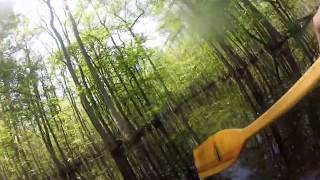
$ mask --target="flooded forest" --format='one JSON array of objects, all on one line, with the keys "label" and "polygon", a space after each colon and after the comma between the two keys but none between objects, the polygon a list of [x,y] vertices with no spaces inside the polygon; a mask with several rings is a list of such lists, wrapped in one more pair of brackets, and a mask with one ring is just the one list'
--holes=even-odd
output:
[{"label": "flooded forest", "polygon": [[[313,18],[320,3],[314,0],[102,0],[0,0],[0,180],[172,180],[199,180],[192,151],[211,135],[225,128],[243,128],[255,120],[287,91],[319,57],[319,47],[312,23]],[[261,131],[247,143],[235,164],[226,170],[206,179],[221,180],[320,180],[320,88],[317,88],[277,121]]]}]

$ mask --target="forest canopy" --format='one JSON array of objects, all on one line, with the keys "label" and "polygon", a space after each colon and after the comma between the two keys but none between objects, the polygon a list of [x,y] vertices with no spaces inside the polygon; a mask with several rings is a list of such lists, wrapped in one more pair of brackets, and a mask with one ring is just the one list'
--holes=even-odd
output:
[{"label": "forest canopy", "polygon": [[[241,128],[253,121],[284,93],[318,57],[319,49],[311,24],[318,2],[314,0],[168,0],[115,0],[111,1],[91,0],[0,0],[0,179],[25,179],[29,180],[46,179],[108,179],[112,180],[125,179],[198,179],[191,151],[211,134],[225,128]],[[212,178],[216,179],[286,179],[311,178],[312,172],[319,172],[320,118],[318,88],[278,122],[270,126],[250,141],[241,159],[229,170]]]}]

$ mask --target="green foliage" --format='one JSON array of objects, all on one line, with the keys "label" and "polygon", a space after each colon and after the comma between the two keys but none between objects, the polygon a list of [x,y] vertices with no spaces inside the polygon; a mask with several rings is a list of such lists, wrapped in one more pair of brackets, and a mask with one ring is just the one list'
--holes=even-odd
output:
[{"label": "green foliage", "polygon": [[[290,82],[291,75],[296,73],[287,58],[292,57],[300,70],[304,68],[308,57],[314,55],[314,44],[310,43],[312,35],[302,30],[296,19],[305,15],[303,4],[295,0],[280,1],[284,11],[276,8],[271,4],[279,1],[192,0],[166,1],[161,0],[133,1],[118,0],[108,2],[94,0],[75,3],[71,10],[76,20],[77,27],[71,27],[71,23],[61,17],[63,24],[53,23],[62,37],[62,42],[58,41],[60,47],[65,44],[70,59],[57,47],[47,47],[53,54],[38,54],[33,46],[34,40],[44,33],[34,29],[29,29],[27,20],[11,14],[5,19],[0,19],[0,179],[44,179],[48,176],[57,176],[75,169],[78,178],[91,179],[121,179],[119,164],[113,160],[115,144],[121,141],[124,148],[124,159],[129,159],[131,168],[142,177],[145,169],[157,159],[157,167],[169,166],[159,170],[164,174],[169,174],[170,164],[178,164],[173,167],[180,178],[185,176],[180,164],[190,161],[182,156],[190,156],[195,144],[193,140],[197,135],[202,139],[223,128],[242,127],[255,117],[255,107],[266,107],[268,101],[278,96],[283,82]],[[146,17],[159,19],[160,30],[168,39],[163,48],[151,48],[146,46],[149,37],[136,32],[136,24]],[[132,141],[141,141],[152,160],[152,163],[141,160],[137,154],[141,153]],[[287,55],[274,46],[287,37],[282,34],[290,36]],[[78,27],[84,48],[80,50],[81,44],[73,36],[73,29]],[[173,162],[160,154],[167,151],[176,158]],[[176,148],[186,153],[184,154],[170,152]],[[132,125],[132,134],[123,126]],[[50,20],[44,15],[44,20],[49,27]],[[251,7],[244,2],[253,3]],[[60,32],[63,27],[66,34]],[[127,138],[124,134],[131,134]]]},{"label": "green foliage", "polygon": [[175,94],[180,94],[187,90],[186,89],[194,84],[198,84],[202,81],[207,81],[214,80],[218,76],[220,72],[223,68],[220,62],[213,56],[209,45],[205,43],[199,42],[191,38],[186,40],[176,48],[168,49],[166,54],[163,55],[161,61],[159,61],[159,70],[165,79],[167,85],[170,90]]}]

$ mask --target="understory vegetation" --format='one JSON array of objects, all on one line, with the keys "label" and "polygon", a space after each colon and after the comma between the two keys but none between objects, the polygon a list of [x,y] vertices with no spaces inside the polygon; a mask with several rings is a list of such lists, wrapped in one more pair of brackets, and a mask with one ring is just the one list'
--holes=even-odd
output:
[{"label": "understory vegetation", "polygon": [[[241,128],[253,121],[283,94],[319,56],[318,45],[310,23],[315,12],[318,1],[278,0],[124,0],[103,1],[99,0],[69,1],[37,0],[40,7],[38,21],[11,9],[0,15],[0,180],[25,179],[29,180],[46,179],[106,179],[110,180],[161,179],[199,179],[193,163],[192,150],[210,135],[224,128]],[[217,175],[211,179],[240,179],[239,174],[247,179],[296,179],[309,176],[318,166],[320,155],[320,100],[318,88],[295,108],[250,141],[238,163],[225,173]],[[150,27],[152,23],[158,26],[155,31]]]}]

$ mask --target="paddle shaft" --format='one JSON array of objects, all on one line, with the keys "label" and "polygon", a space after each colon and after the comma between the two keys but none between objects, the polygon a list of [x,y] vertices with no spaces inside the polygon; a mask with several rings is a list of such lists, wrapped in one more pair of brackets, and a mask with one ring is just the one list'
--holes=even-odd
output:
[{"label": "paddle shaft", "polygon": [[263,114],[255,121],[243,129],[246,135],[246,138],[249,138],[254,135],[274,121],[282,115],[287,112],[300,101],[309,93],[314,89],[315,89],[320,79],[320,57],[307,71],[294,85],[294,86],[286,93],[273,105]]}]

